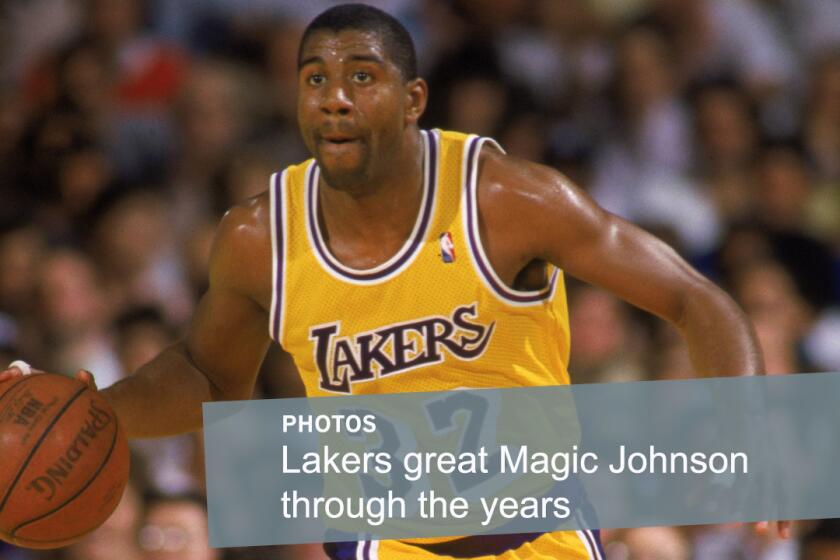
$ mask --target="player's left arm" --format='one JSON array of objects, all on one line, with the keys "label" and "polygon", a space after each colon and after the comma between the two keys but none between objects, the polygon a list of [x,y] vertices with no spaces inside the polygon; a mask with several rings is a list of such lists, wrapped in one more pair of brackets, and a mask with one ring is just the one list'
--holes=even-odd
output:
[{"label": "player's left arm", "polygon": [[[479,195],[483,231],[490,231],[501,225],[506,244],[515,245],[525,264],[534,258],[548,261],[575,277],[608,290],[625,300],[670,322],[681,331],[687,343],[694,368],[702,376],[745,375],[765,374],[763,358],[750,322],[735,302],[722,290],[695,270],[668,245],[640,228],[600,208],[590,197],[563,175],[550,168],[492,152],[482,155],[481,184]],[[776,524],[780,537],[789,538],[791,521],[780,521]],[[759,532],[767,532],[770,522],[761,522],[754,525]]]},{"label": "player's left arm", "polygon": [[525,227],[516,228],[513,241],[527,258],[549,261],[575,277],[608,290],[630,303],[672,323],[681,331],[687,344],[696,373],[703,376],[751,375],[764,373],[763,359],[750,323],[740,308],[726,293],[696,271],[665,243],[631,223],[600,208],[590,197],[561,174],[550,168],[498,154],[484,155],[482,165],[482,187],[479,191],[479,205],[486,220],[514,220]]}]

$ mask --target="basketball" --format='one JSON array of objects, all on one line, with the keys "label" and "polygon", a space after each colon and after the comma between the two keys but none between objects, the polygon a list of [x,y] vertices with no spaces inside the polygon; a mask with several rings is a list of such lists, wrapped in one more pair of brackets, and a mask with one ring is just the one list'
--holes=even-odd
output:
[{"label": "basketball", "polygon": [[116,508],[128,480],[129,456],[127,440],[118,423],[114,411],[100,395],[75,379],[53,374],[36,374],[22,377],[0,385],[0,516],[0,538],[18,546],[30,548],[54,548],[70,544],[100,526]]}]

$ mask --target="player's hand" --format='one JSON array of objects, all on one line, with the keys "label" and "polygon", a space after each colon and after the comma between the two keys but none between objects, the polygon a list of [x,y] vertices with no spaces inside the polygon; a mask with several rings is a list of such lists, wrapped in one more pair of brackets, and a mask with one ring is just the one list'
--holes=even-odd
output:
[{"label": "player's hand", "polygon": [[95,391],[98,390],[93,374],[87,370],[79,369],[74,376],[75,379],[85,384],[91,389]]},{"label": "player's hand", "polygon": [[779,537],[783,539],[788,539],[791,535],[791,529],[792,521],[780,521],[774,522],[764,521],[755,523],[754,526],[756,532],[763,535],[768,534],[772,531],[771,526],[776,524],[776,529]]},{"label": "player's hand", "polygon": [[[44,371],[34,368],[25,364],[15,365],[19,362],[14,362],[0,373],[0,384],[31,373],[44,373]],[[93,374],[87,370],[81,369],[75,373],[74,378],[83,383],[93,390],[97,390],[97,388]]]}]

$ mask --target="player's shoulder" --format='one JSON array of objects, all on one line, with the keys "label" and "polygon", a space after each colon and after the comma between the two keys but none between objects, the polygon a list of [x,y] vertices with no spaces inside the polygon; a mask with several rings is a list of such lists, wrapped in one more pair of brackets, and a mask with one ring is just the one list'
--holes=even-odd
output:
[{"label": "player's shoulder", "polygon": [[211,285],[214,281],[223,281],[226,285],[232,282],[241,283],[243,279],[270,277],[271,255],[271,226],[269,194],[265,192],[234,205],[225,214],[219,223],[211,255]]},{"label": "player's shoulder", "polygon": [[575,232],[586,226],[603,224],[604,213],[589,197],[568,178],[556,170],[544,165],[501,153],[494,148],[486,147],[481,153],[477,196],[480,228],[488,246],[503,246],[527,259],[534,258],[549,260],[549,255],[557,252],[557,246],[565,244],[572,246],[575,242]]},{"label": "player's shoulder", "polygon": [[551,167],[502,153],[494,147],[485,145],[480,155],[477,191],[482,214],[490,212],[515,218],[517,213],[528,213],[561,208],[569,204],[573,205],[580,192],[566,176]]},{"label": "player's shoulder", "polygon": [[267,191],[253,197],[240,202],[228,209],[221,220],[217,234],[217,244],[221,243],[234,246],[260,244],[270,241],[270,231],[271,225],[269,196]]}]

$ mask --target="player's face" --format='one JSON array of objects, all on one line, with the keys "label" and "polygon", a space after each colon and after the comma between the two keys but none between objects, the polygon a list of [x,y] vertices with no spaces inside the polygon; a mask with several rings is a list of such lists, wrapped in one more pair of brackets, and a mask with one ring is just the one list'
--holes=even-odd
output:
[{"label": "player's face", "polygon": [[298,121],[304,142],[317,160],[324,178],[330,186],[340,189],[358,188],[387,172],[401,146],[405,128],[417,121],[416,101],[411,82],[406,83],[397,67],[391,62],[378,34],[364,31],[347,30],[337,33],[316,31],[303,46],[299,76]]}]

